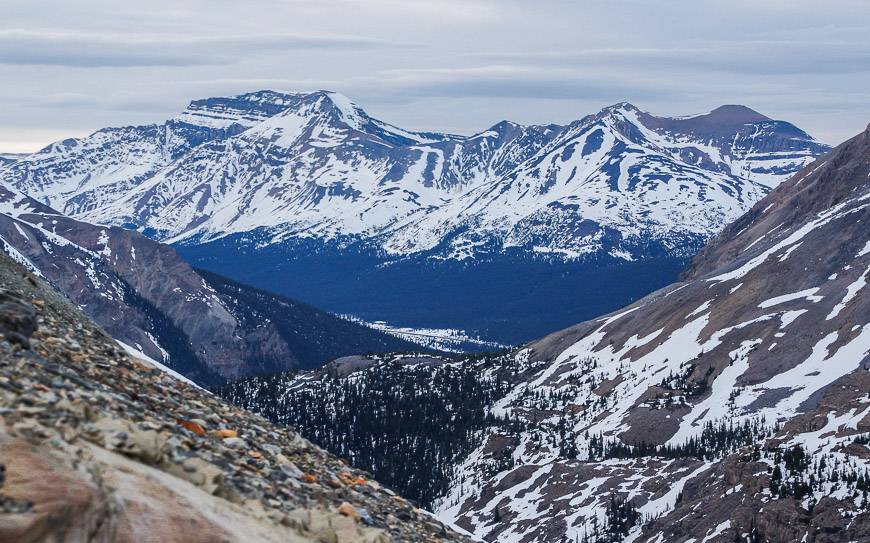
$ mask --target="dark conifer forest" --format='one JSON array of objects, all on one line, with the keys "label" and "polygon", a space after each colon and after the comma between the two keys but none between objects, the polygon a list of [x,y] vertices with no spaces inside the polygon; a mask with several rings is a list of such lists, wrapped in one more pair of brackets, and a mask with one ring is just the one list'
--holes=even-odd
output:
[{"label": "dark conifer forest", "polygon": [[428,363],[404,364],[402,359],[376,362],[374,366],[343,379],[326,371],[319,380],[308,385],[291,374],[245,380],[220,389],[219,393],[234,403],[262,414],[273,421],[293,426],[309,440],[347,460],[353,465],[371,472],[377,480],[400,491],[405,496],[426,507],[446,492],[449,479],[458,462],[477,446],[483,429],[509,423],[489,412],[488,407],[507,393],[516,374],[510,360],[505,359],[498,371],[487,371],[483,357],[462,363],[453,363],[446,359],[427,357]]}]

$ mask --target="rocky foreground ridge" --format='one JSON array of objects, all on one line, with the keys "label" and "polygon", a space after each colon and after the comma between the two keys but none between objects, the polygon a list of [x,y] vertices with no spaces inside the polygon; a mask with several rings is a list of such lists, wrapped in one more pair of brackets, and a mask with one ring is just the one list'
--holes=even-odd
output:
[{"label": "rocky foreground ridge", "polygon": [[9,258],[0,253],[0,541],[4,542],[261,541],[340,543],[406,541],[462,541],[466,540],[368,476],[306,441],[290,429],[276,427],[260,417],[224,403],[210,393],[130,356],[62,297]]}]

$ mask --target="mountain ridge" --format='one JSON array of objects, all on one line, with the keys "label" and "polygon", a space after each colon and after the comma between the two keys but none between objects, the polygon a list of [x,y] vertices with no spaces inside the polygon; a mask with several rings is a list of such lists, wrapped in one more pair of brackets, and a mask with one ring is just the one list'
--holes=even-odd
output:
[{"label": "mountain ridge", "polygon": [[[0,169],[0,180],[78,219],[132,229],[173,245],[192,265],[338,313],[400,327],[457,328],[497,342],[516,344],[623,305],[676,278],[676,269],[723,226],[740,215],[782,179],[829,149],[790,124],[765,120],[717,132],[650,115],[624,102],[564,125],[525,126],[505,121],[471,137],[406,131],[373,118],[336,93],[281,94],[270,91],[193,101],[189,109],[161,125],[107,129],[84,139],[64,141]],[[646,277],[642,283],[622,280],[639,270]],[[482,284],[491,295],[474,295],[471,285]],[[510,319],[502,299],[516,298]],[[404,303],[399,295],[420,300],[414,306]],[[531,280],[515,289],[517,275]]]},{"label": "mountain ridge", "polygon": [[[261,226],[284,229],[280,215],[295,206],[317,206],[323,199],[368,213],[374,222],[363,227],[344,221],[339,229],[326,226],[336,218],[313,218],[294,227],[300,232],[313,227],[328,237],[339,233],[343,234],[395,238],[397,229],[407,228],[409,219],[413,224],[425,220],[415,228],[429,237],[442,236],[457,228],[450,217],[471,211],[479,200],[474,192],[486,191],[487,182],[499,187],[504,183],[498,179],[518,168],[526,170],[525,179],[535,178],[533,168],[547,157],[539,156],[527,167],[521,165],[538,153],[547,153],[548,146],[567,147],[590,123],[606,121],[605,129],[616,130],[631,145],[661,137],[654,131],[661,130],[666,135],[682,124],[695,123],[705,115],[686,119],[669,119],[648,114],[625,102],[605,108],[600,112],[564,126],[550,125],[525,126],[505,121],[471,136],[406,131],[372,118],[344,96],[330,91],[285,94],[274,91],[259,91],[232,97],[194,100],[184,112],[161,125],[104,129],[87,138],[55,144],[25,159],[26,164],[6,168],[4,179],[21,190],[74,216],[103,216],[104,220],[153,230],[158,237],[177,242],[204,234],[210,240],[225,227],[214,226],[206,228],[204,224],[225,221],[231,232],[244,232]],[[378,189],[376,185],[366,188],[362,180],[316,182],[296,189],[284,182],[263,179],[270,191],[289,191],[290,200],[269,201],[269,197],[255,205],[242,192],[232,198],[244,213],[217,220],[214,215],[223,213],[219,198],[234,194],[221,184],[199,184],[198,188],[189,185],[205,172],[184,174],[184,162],[172,165],[185,152],[194,151],[193,160],[214,160],[208,146],[228,139],[242,146],[262,146],[263,158],[285,156],[304,150],[315,154],[325,146],[333,156],[346,154],[356,177],[376,176],[380,183],[396,183],[400,195],[415,204],[394,216],[386,215],[386,222],[372,214],[387,202],[399,206],[394,196],[396,188]],[[46,155],[64,156],[64,146],[88,145],[88,141],[117,132],[115,148],[123,150],[124,140],[130,130],[142,130],[151,141],[143,150],[151,154],[151,165],[136,159],[130,160],[125,170],[111,169],[113,180],[108,184],[139,192],[113,204],[111,200],[118,197],[105,192],[107,186],[103,181],[84,180],[64,188],[65,181],[40,181],[40,162],[56,164],[56,159]],[[220,146],[221,151],[230,153],[235,157],[213,172],[233,184],[232,175],[262,175],[254,164],[246,174],[244,163],[252,158],[234,147]],[[737,125],[779,123],[788,127],[796,145],[802,145],[805,158],[808,149],[815,153],[828,149],[792,126],[755,114],[738,120]],[[205,197],[218,205],[209,213],[196,213],[184,222],[155,222],[151,217],[172,212],[173,207],[184,216],[190,199],[204,201]],[[408,235],[382,246],[389,252],[400,254],[433,248],[433,241],[409,245]],[[664,148],[661,141],[654,141],[650,149],[667,151],[673,160],[688,149],[710,158],[711,153],[684,143],[677,150]],[[443,197],[454,201],[455,210],[442,212],[443,217],[428,217]],[[170,196],[158,198],[154,190],[137,188],[148,177],[151,184]],[[392,147],[394,153],[404,150],[384,163],[383,146]],[[718,118],[710,122],[720,126],[722,114],[714,114],[735,106],[724,106],[710,113]],[[543,195],[550,188],[552,181],[536,180]],[[559,199],[544,199],[529,209],[528,213]],[[77,171],[75,152],[71,151],[73,179],[81,176]],[[365,198],[369,210],[351,205],[359,198]],[[724,171],[723,157],[718,157],[713,171]],[[771,174],[758,170],[766,186],[770,184]],[[235,174],[230,173],[231,161],[242,161],[232,169],[244,168]],[[294,168],[306,168],[306,162],[293,159]],[[310,166],[330,167],[322,158]],[[702,169],[690,175],[703,176],[704,163],[696,161]],[[457,188],[472,187],[468,194],[456,193]],[[292,175],[321,175],[313,168],[309,174],[297,172]],[[691,131],[678,130],[671,135],[684,136]],[[676,225],[686,229],[688,221],[676,221]],[[573,151],[566,151],[561,158],[567,161]],[[588,149],[601,143],[587,142]],[[183,198],[180,203],[172,203],[174,198]],[[161,132],[162,141],[153,139]],[[245,190],[258,190],[254,184]],[[268,208],[273,218],[264,215]],[[614,185],[617,191],[626,185]],[[553,142],[561,137],[565,143]],[[248,212],[261,215],[247,217]],[[282,150],[274,155],[276,146]],[[453,257],[463,256],[454,251]],[[162,175],[160,169],[169,167]],[[491,219],[477,219],[485,223]],[[684,168],[690,160],[682,162]]]}]

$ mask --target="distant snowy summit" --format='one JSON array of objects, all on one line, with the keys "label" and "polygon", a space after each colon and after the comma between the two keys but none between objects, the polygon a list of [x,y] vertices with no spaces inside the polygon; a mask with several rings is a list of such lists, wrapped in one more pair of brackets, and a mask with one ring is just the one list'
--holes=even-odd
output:
[{"label": "distant snowy summit", "polygon": [[750,207],[776,185],[830,149],[790,123],[776,121],[743,106],[725,105],[707,114],[680,118],[657,117],[622,102],[566,125],[520,125],[505,120],[473,136],[407,131],[373,118],[347,98],[334,92],[292,93],[261,91],[242,95],[194,100],[184,112],[162,124],[103,129],[85,138],[60,141],[36,153],[0,165],[0,180],[63,212],[83,220],[137,229],[161,241],[195,245],[235,236],[263,247],[293,240],[359,245],[390,258],[411,255],[461,260],[513,250],[560,260],[600,254],[629,261],[660,252],[685,256]]}]

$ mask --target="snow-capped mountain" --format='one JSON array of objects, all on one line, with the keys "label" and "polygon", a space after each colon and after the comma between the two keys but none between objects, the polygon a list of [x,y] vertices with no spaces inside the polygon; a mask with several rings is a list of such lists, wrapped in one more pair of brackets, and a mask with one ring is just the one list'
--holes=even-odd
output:
[{"label": "snow-capped mountain", "polygon": [[[720,234],[693,262],[681,281],[615,313],[559,332],[533,343],[517,353],[516,363],[528,369],[528,377],[491,408],[534,423],[516,435],[502,430],[490,433],[458,469],[455,485],[438,504],[440,514],[490,541],[541,541],[561,533],[569,540],[593,535],[606,524],[624,527],[628,541],[731,541],[746,534],[763,541],[816,541],[861,540],[870,536],[870,509],[864,496],[870,489],[870,450],[866,447],[870,421],[870,297],[866,288],[870,262],[870,127],[787,181]],[[508,456],[510,469],[489,471]],[[616,491],[618,508],[608,500]],[[824,535],[834,525],[837,536]]]},{"label": "snow-capped mountain", "polygon": [[764,192],[829,148],[788,123],[774,121],[742,106],[725,106],[705,115],[679,119],[657,118],[623,102],[566,126],[522,126],[505,121],[471,137],[405,131],[372,118],[342,95],[324,91],[307,94],[288,94],[264,91],[232,97],[193,101],[183,113],[161,125],[104,129],[86,138],[62,141],[4,168],[1,180],[75,218],[138,228],[168,242],[202,243],[232,234],[262,230],[261,244],[296,237],[332,239],[351,236],[373,241],[388,254],[401,255],[440,249],[444,256],[470,257],[480,250],[515,246],[568,256],[605,250],[630,258],[638,247],[659,239],[675,250],[681,238],[708,237],[763,196]]},{"label": "snow-capped mountain", "polygon": [[[373,118],[340,94],[323,91],[305,94],[262,91],[238,96],[194,101],[179,115],[159,125],[103,129],[86,138],[66,140],[0,168],[0,180],[79,220],[134,229],[175,246],[195,265],[344,314],[416,328],[458,328],[502,342],[520,342],[629,302],[674,279],[674,271],[710,237],[765,195],[770,188],[829,149],[795,127],[740,106],[724,106],[704,115],[678,119],[655,117],[623,102],[566,125],[524,126],[504,121],[471,137],[406,131]],[[553,292],[566,292],[571,285],[575,301],[559,304],[567,314],[511,328],[497,300],[513,297],[532,314],[544,314]],[[401,302],[397,296],[418,298],[419,304]]]},{"label": "snow-capped mountain", "polygon": [[0,183],[0,249],[55,287],[118,340],[133,351],[180,372],[205,385],[230,378],[302,367],[316,367],[338,355],[374,351],[422,349],[417,345],[321,311],[301,303],[245,286],[207,272],[195,270],[181,260],[173,249],[133,231],[115,227],[96,225],[70,218]]},{"label": "snow-capped mountain", "polygon": [[[315,440],[398,484],[401,491],[434,505],[439,518],[472,532],[479,540],[528,543],[545,541],[724,542],[728,541],[825,542],[870,540],[870,209],[870,125],[866,130],[780,185],[708,244],[677,282],[618,311],[550,335],[507,354],[464,360],[380,358],[344,364],[340,382],[315,374],[258,378],[238,383],[224,393],[234,401],[301,429]],[[412,477],[402,468],[419,460],[434,481]],[[392,427],[379,427],[380,415],[398,422]]]}]

